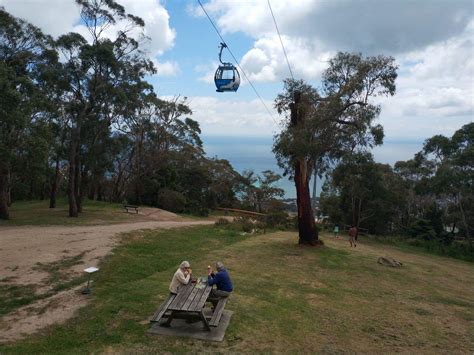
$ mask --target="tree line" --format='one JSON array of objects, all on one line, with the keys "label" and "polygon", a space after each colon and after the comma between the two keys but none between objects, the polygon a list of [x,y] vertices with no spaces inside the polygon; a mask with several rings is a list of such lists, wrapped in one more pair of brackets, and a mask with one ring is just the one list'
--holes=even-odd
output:
[{"label": "tree line", "polygon": [[421,151],[414,155],[413,159],[396,162],[394,166],[374,162],[372,154],[364,151],[344,156],[336,167],[329,173],[321,195],[322,214],[329,216],[334,223],[351,224],[368,229],[372,233],[381,235],[398,234],[451,245],[455,237],[464,237],[473,251],[474,223],[474,123],[468,123],[458,130],[450,137],[436,135],[426,140]]},{"label": "tree line", "polygon": [[9,219],[9,206],[16,200],[31,199],[50,199],[50,208],[55,208],[58,195],[67,195],[70,217],[77,217],[82,211],[84,198],[107,201],[143,204],[165,208],[173,211],[206,214],[209,208],[242,206],[262,211],[265,202],[283,194],[283,190],[273,187],[281,176],[268,171],[258,175],[251,172],[237,173],[227,160],[206,156],[200,136],[201,132],[198,122],[191,118],[192,114],[185,97],[178,96],[169,100],[159,99],[147,78],[156,71],[144,48],[148,38],[143,34],[144,22],[113,0],[75,0],[81,9],[81,23],[88,34],[68,33],[55,38],[45,35],[39,28],[0,9],[0,219]]}]

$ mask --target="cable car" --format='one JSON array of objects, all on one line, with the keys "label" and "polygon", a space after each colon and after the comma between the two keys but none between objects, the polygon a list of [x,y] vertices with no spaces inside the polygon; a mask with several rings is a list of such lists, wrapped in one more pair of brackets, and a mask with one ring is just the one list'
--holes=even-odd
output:
[{"label": "cable car", "polygon": [[224,42],[220,44],[219,60],[221,64],[217,69],[215,74],[214,81],[217,89],[215,90],[218,92],[235,92],[238,90],[240,83],[240,75],[236,67],[232,63],[226,62],[222,62],[221,56],[222,54],[223,48],[227,48],[227,46]]}]

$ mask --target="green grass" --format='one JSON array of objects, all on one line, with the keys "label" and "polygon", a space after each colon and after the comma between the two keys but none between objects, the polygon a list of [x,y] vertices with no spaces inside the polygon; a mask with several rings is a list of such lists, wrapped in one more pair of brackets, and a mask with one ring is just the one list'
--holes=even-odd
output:
[{"label": "green grass", "polygon": [[10,211],[10,220],[0,220],[0,226],[47,225],[93,225],[117,223],[137,220],[137,216],[133,214],[125,214],[121,204],[115,204],[104,202],[88,200],[84,200],[83,211],[78,218],[72,218],[68,217],[68,204],[66,199],[59,199],[55,209],[49,209],[49,200],[39,201],[18,201],[12,204]]},{"label": "green grass", "polygon": [[[397,248],[379,244],[359,245],[357,249],[349,249],[346,242],[323,236],[327,245],[322,248],[302,248],[297,245],[295,234],[285,232],[241,237],[238,232],[213,226],[177,230],[136,232],[125,235],[122,242],[104,262],[96,275],[91,303],[64,325],[54,326],[26,340],[0,347],[0,353],[53,353],[73,354],[111,352],[139,353],[168,352],[256,352],[315,353],[366,352],[373,353],[402,352],[411,353],[472,352],[474,341],[472,326],[474,303],[474,268],[472,264],[436,256],[410,253]],[[196,276],[204,275],[207,265],[216,260],[225,261],[235,284],[235,290],[226,308],[235,311],[223,343],[208,343],[192,339],[147,335],[148,319],[166,297],[168,284],[177,266],[184,259],[190,260]],[[403,269],[392,269],[377,264],[375,256],[388,254],[404,262]]]},{"label": "green grass", "polygon": [[466,241],[462,243],[455,241],[449,245],[446,245],[441,242],[436,240],[428,241],[412,238],[400,236],[362,236],[361,239],[366,243],[381,243],[389,245],[394,245],[408,252],[426,252],[437,255],[450,257],[466,261],[474,262],[474,250],[471,249]]}]

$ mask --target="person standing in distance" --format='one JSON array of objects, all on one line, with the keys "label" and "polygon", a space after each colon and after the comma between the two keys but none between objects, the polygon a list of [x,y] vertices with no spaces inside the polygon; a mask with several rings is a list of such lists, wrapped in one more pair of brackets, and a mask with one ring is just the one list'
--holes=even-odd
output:
[{"label": "person standing in distance", "polygon": [[351,248],[352,246],[356,247],[357,246],[356,242],[357,230],[357,226],[356,228],[353,224],[349,230],[349,240]]}]

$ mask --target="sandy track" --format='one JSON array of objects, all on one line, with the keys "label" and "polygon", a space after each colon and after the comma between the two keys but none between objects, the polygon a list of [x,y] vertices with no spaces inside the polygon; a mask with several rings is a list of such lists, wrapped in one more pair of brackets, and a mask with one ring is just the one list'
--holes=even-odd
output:
[{"label": "sandy track", "polygon": [[[0,282],[12,285],[34,285],[37,293],[42,294],[51,290],[52,285],[48,284],[49,273],[38,269],[38,265],[47,265],[76,257],[80,260],[63,272],[67,272],[68,276],[80,275],[85,267],[92,266],[97,266],[100,260],[111,251],[118,241],[117,234],[146,229],[165,229],[210,224],[214,221],[192,221],[183,219],[169,212],[149,209],[143,212],[146,217],[153,220],[139,222],[97,226],[81,226],[67,227],[63,226],[29,227],[20,227],[0,228]],[[15,340],[37,331],[42,328],[59,322],[63,322],[72,316],[77,309],[85,305],[87,301],[76,288],[58,293],[52,296],[21,308],[0,318],[0,342]],[[40,313],[34,310],[43,308]],[[43,311],[46,304],[47,310]]]}]

